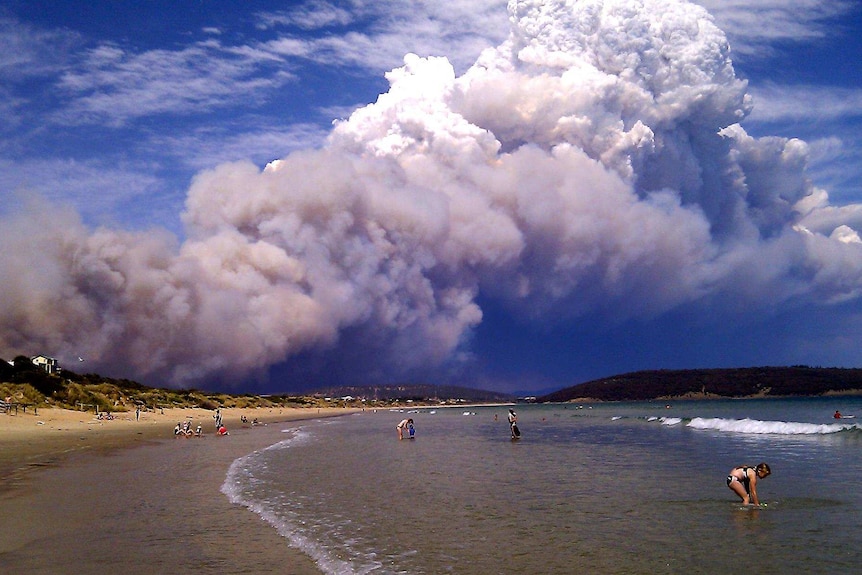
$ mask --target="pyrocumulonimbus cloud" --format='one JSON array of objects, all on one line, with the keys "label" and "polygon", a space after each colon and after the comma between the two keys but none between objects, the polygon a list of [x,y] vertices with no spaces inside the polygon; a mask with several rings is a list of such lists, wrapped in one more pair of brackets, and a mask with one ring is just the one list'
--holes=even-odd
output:
[{"label": "pyrocumulonimbus cloud", "polygon": [[483,313],[476,301],[480,294],[529,319],[575,320],[587,313],[613,321],[652,317],[705,300],[733,301],[735,306],[775,306],[786,300],[828,303],[857,298],[862,288],[858,208],[837,208],[806,178],[807,144],[796,139],[750,137],[739,124],[751,109],[746,83],[735,76],[726,39],[703,8],[681,0],[510,1],[511,36],[502,45],[487,49],[461,77],[446,59],[406,55],[403,66],[388,73],[390,91],[335,125],[324,148],[294,153],[261,169],[249,162],[228,163],[198,174],[189,191],[183,218],[188,238],[181,243],[167,233],[86,229],[75,214],[31,210],[3,221],[0,255],[0,348],[8,353],[50,352],[62,359],[85,355],[91,363],[160,384],[191,385],[207,380],[240,381],[299,355],[362,344],[379,373],[390,377],[455,361]]}]

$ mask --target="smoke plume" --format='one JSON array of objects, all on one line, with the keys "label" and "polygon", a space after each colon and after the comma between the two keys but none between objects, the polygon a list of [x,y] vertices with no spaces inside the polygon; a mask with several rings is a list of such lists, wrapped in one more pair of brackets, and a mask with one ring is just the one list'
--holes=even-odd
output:
[{"label": "smoke plume", "polygon": [[189,385],[218,380],[228,384],[264,375],[272,365],[320,356],[353,358],[363,369],[356,379],[390,379],[469,361],[470,335],[483,319],[480,295],[526,321],[572,322],[588,314],[611,322],[650,318],[705,302],[752,310],[791,304],[826,304],[858,298],[862,284],[858,208],[835,208],[806,176],[807,146],[797,139],[750,137],[738,123],[752,110],[746,83],[735,76],[726,37],[703,8],[681,0],[514,0],[509,3],[511,34],[504,44],[486,49],[468,71],[457,77],[447,58],[406,55],[403,66],[388,73],[389,90],[333,127],[325,148],[294,153],[263,168],[241,160],[199,173],[189,189],[183,219],[187,238],[181,242],[162,231],[87,230],[75,213],[36,205],[2,222],[0,234],[0,348],[6,355],[47,353],[68,361],[81,354],[96,367],[158,384]]}]

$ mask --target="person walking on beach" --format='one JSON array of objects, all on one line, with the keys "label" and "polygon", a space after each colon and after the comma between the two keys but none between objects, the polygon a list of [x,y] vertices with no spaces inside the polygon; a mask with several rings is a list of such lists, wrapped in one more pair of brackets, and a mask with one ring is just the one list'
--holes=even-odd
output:
[{"label": "person walking on beach", "polygon": [[215,423],[216,430],[218,433],[218,431],[222,426],[222,419],[221,415],[220,408],[217,408],[213,416]]},{"label": "person walking on beach", "polygon": [[404,430],[413,425],[413,421],[412,417],[407,419],[403,419],[397,426],[399,441],[403,439]]},{"label": "person walking on beach", "polygon": [[763,461],[756,466],[739,466],[732,469],[729,473],[726,479],[727,486],[741,498],[744,505],[760,505],[756,487],[758,479],[763,479],[771,474],[770,466]]}]

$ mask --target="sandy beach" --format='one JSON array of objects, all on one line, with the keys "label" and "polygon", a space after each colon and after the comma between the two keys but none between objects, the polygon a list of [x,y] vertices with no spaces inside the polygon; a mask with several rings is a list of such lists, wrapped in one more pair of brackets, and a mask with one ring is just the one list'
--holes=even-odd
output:
[{"label": "sandy beach", "polygon": [[[306,556],[290,548],[274,530],[243,508],[231,504],[220,491],[228,466],[238,457],[279,441],[282,430],[303,420],[347,414],[358,410],[337,408],[222,409],[222,418],[231,435],[216,437],[212,410],[199,409],[167,409],[158,412],[118,412],[112,420],[98,419],[92,413],[48,408],[0,416],[0,558],[4,573],[86,573],[118,568],[125,574],[180,571],[190,573],[283,573],[314,574],[320,572]],[[175,438],[173,430],[177,423],[188,420],[205,431],[202,438]],[[258,421],[259,425],[241,424],[241,417]]]}]

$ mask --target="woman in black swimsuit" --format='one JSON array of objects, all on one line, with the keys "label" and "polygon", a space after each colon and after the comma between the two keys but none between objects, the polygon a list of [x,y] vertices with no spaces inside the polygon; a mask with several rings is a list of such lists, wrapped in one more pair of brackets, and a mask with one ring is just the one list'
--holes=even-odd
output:
[{"label": "woman in black swimsuit", "polygon": [[732,469],[729,473],[726,480],[728,487],[733,491],[741,498],[744,505],[754,504],[752,505],[760,505],[756,489],[757,479],[762,479],[771,474],[770,466],[765,463],[759,463],[756,467],[750,466],[739,466]]}]

